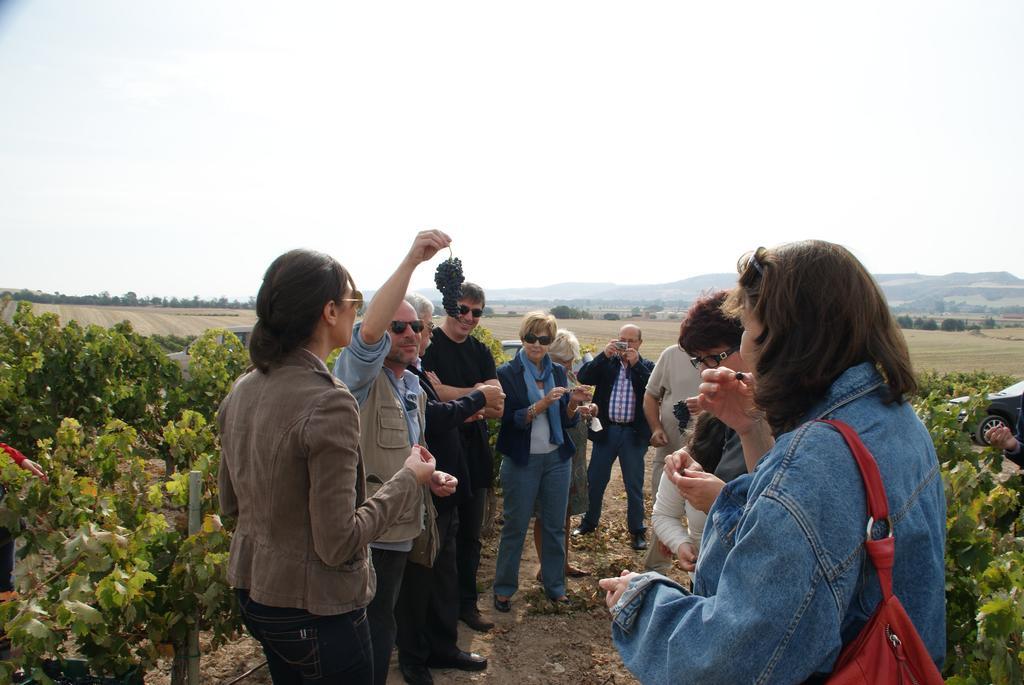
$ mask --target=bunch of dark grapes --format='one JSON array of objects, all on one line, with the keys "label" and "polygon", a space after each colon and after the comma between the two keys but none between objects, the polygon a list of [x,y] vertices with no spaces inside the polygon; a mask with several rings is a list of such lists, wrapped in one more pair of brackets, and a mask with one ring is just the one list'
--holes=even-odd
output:
[{"label": "bunch of dark grapes", "polygon": [[460,258],[451,257],[438,265],[435,274],[435,284],[443,297],[442,302],[445,312],[454,318],[459,316],[458,300],[461,296],[461,286],[464,280],[462,265]]},{"label": "bunch of dark grapes", "polygon": [[685,433],[688,424],[691,417],[691,414],[685,402],[682,400],[673,405],[673,414],[678,422],[680,433]]}]

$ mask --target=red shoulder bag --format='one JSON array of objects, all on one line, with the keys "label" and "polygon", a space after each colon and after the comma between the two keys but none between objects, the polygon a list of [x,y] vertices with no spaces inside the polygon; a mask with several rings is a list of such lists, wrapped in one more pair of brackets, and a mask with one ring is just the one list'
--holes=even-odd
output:
[{"label": "red shoulder bag", "polygon": [[[945,682],[898,598],[893,594],[892,575],[895,553],[895,541],[884,486],[875,460],[852,427],[838,420],[821,420],[837,430],[847,443],[857,463],[865,486],[869,516],[865,546],[869,557],[876,569],[883,596],[870,619],[855,639],[844,647],[827,681],[831,685],[884,685],[895,684],[918,685],[941,685]],[[889,525],[889,537],[877,540],[871,538],[872,523],[886,519]]]}]

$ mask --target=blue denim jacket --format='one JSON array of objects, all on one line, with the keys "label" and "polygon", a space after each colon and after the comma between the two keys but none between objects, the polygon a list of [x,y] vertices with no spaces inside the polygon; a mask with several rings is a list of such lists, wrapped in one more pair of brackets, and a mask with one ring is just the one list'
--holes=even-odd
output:
[{"label": "blue denim jacket", "polygon": [[[829,673],[844,643],[854,639],[882,597],[876,574],[863,549],[867,518],[864,486],[853,457],[839,433],[823,423],[806,423],[781,436],[752,472],[729,483],[712,506],[703,537],[693,595],[657,573],[636,577],[613,610],[613,638],[626,666],[644,683],[800,683],[816,674]],[[875,457],[886,489],[896,542],[894,589],[940,668],[945,655],[945,602],[944,589],[945,499],[938,463],[929,434],[908,403],[884,405],[884,381],[870,364],[861,364],[844,371],[806,419],[828,416],[850,423]]]}]

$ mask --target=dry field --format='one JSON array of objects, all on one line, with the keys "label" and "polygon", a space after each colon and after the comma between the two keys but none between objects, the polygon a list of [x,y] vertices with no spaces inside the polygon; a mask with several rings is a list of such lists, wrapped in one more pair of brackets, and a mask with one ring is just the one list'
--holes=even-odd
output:
[{"label": "dry field", "polygon": [[[909,330],[904,331],[915,367],[918,371],[931,370],[942,372],[982,370],[1007,374],[1019,378],[1024,378],[1024,327],[981,331],[977,333]],[[679,321],[651,321],[637,320],[633,322],[641,327],[644,341],[641,352],[644,356],[655,360],[664,348],[675,343],[678,336]],[[559,323],[576,334],[582,344],[590,343],[601,349],[612,337],[617,337],[619,329],[626,321],[583,320],[570,320]],[[500,339],[518,339],[519,318],[488,318],[483,323]]]},{"label": "dry field", "polygon": [[[904,331],[917,370],[935,370],[941,372],[986,370],[1024,378],[1024,328],[1002,328],[974,333],[912,330]],[[35,312],[55,312],[63,321],[76,320],[83,325],[93,324],[109,326],[124,319],[130,321],[135,329],[143,335],[161,334],[196,335],[211,327],[252,324],[255,320],[255,311],[243,310],[131,307],[112,307],[34,304]],[[655,360],[664,348],[675,343],[678,336],[679,321],[635,320],[643,332],[644,342],[641,353]],[[561,323],[576,334],[582,343],[600,348],[618,334],[618,329],[627,321],[581,320],[568,320]],[[517,339],[520,317],[488,317],[482,322],[499,339]],[[9,306],[3,314],[8,321],[14,309]]]},{"label": "dry field", "polygon": [[[108,327],[125,320],[130,322],[136,331],[143,335],[160,334],[164,335],[197,336],[209,328],[251,324],[256,320],[255,310],[134,307],[41,304],[35,303],[32,308],[37,314],[47,312],[58,314],[62,322],[73,320],[84,326],[93,324]],[[4,319],[9,321],[14,307],[8,307],[3,313]]]}]

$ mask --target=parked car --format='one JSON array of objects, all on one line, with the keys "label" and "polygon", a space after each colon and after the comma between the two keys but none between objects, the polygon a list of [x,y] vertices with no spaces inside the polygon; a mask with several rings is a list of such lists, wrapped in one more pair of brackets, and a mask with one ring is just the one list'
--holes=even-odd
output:
[{"label": "parked car", "polygon": [[[1024,391],[1024,381],[1020,381],[997,392],[989,394],[987,398],[989,404],[986,409],[984,418],[976,425],[968,425],[965,420],[967,414],[962,410],[959,417],[964,424],[964,429],[971,433],[972,440],[981,445],[988,446],[984,434],[993,427],[1000,425],[1008,426],[1012,430],[1015,426],[1019,409],[1021,405],[1021,396]],[[962,404],[968,401],[969,397],[959,397],[949,400],[955,404]]]},{"label": "parked car", "polygon": [[[167,357],[179,364],[185,377],[189,378],[190,347],[191,349],[191,344],[184,350],[168,354]],[[248,348],[248,340],[253,328],[253,324],[225,327],[225,329],[235,335],[246,349]],[[223,343],[223,335],[218,336],[218,343]]]}]

